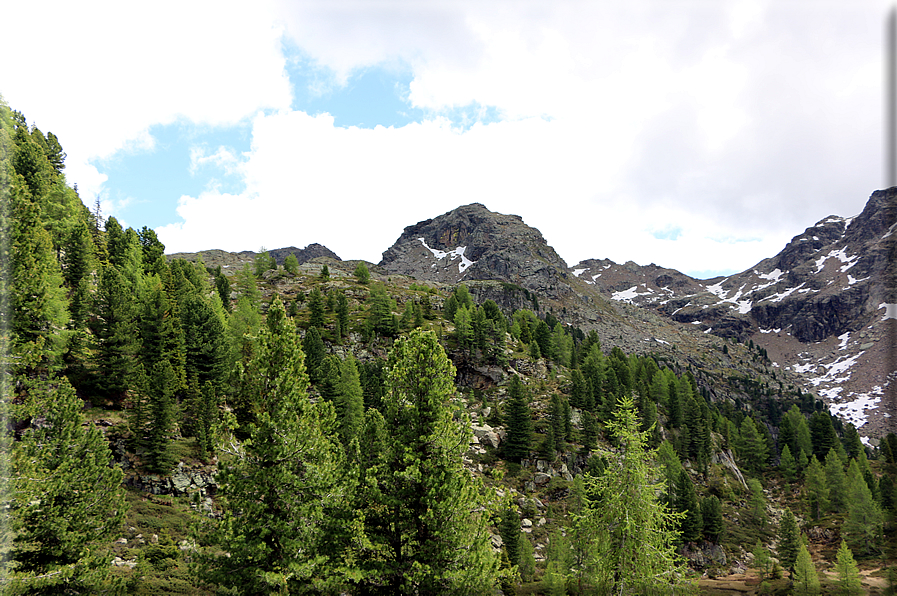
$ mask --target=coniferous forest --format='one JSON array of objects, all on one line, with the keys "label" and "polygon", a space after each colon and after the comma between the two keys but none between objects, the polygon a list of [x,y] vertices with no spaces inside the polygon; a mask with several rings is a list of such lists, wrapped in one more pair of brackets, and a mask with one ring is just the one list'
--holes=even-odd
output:
[{"label": "coniferous forest", "polygon": [[[874,448],[864,445],[856,429],[830,415],[823,402],[776,377],[759,347],[720,340],[729,368],[709,371],[694,361],[604,347],[596,332],[585,332],[538,305],[510,311],[460,285],[450,286],[383,274],[362,261],[275,259],[265,251],[239,269],[170,257],[152,229],[129,229],[86,204],[65,178],[65,154],[57,136],[29,124],[23,115],[0,104],[0,251],[2,255],[2,434],[0,590],[3,594],[791,594],[893,594],[897,583],[897,438],[892,433]],[[464,369],[502,371],[495,383],[470,382]],[[738,399],[711,399],[710,388],[737,393]]]}]

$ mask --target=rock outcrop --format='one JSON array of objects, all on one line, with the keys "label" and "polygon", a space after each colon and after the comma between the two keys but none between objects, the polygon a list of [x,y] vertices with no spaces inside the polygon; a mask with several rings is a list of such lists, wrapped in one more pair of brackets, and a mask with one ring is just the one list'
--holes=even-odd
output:
[{"label": "rock outcrop", "polygon": [[543,297],[556,299],[573,294],[566,263],[546,242],[538,230],[525,224],[519,216],[495,213],[478,203],[460,207],[436,218],[423,221],[407,227],[399,238],[383,255],[380,266],[390,273],[407,275],[424,280],[453,284],[469,280],[490,280],[508,283]]}]

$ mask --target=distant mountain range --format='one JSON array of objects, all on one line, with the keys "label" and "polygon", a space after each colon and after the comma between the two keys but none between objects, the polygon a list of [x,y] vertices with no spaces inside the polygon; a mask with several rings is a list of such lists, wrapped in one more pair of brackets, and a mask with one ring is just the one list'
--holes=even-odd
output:
[{"label": "distant mountain range", "polygon": [[[672,350],[675,346],[704,345],[710,336],[751,343],[765,350],[775,367],[798,378],[805,388],[827,402],[832,412],[860,427],[860,434],[870,439],[897,430],[897,227],[897,188],[873,192],[862,213],[854,217],[829,216],[794,237],[781,252],[738,274],[703,281],[657,265],[618,264],[606,259],[587,259],[570,268],[535,228],[526,225],[519,216],[495,213],[478,203],[466,205],[437,217],[408,226],[373,269],[430,282],[452,285],[464,282],[479,300],[490,298],[508,310],[524,308],[547,312],[586,331],[597,330],[606,348],[617,344],[630,351]],[[321,258],[339,260],[337,255],[325,247],[315,243],[303,249],[292,247],[268,251],[280,264],[291,251],[301,263]],[[255,258],[253,252],[204,251],[200,253],[208,265],[238,266]]]}]

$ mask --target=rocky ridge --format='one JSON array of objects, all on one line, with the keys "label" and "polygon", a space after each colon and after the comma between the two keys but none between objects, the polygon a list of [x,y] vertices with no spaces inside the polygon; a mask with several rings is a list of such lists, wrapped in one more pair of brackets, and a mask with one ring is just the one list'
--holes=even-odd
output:
[{"label": "rocky ridge", "polygon": [[644,267],[631,263],[620,265],[607,260],[586,260],[571,268],[571,273],[614,301],[646,307],[668,318],[718,336],[752,342],[766,350],[776,365],[801,375],[805,386],[825,400],[833,412],[858,426],[865,436],[880,436],[891,429],[897,403],[897,367],[893,361],[897,335],[897,238],[897,187],[874,192],[860,215],[853,217],[828,216],[793,238],[781,252],[736,275],[698,281],[680,272],[651,265]]},{"label": "rocky ridge", "polygon": [[568,281],[568,267],[554,249],[547,244],[539,231],[525,224],[519,216],[494,213],[477,202],[405,228],[398,240],[385,252],[379,265],[390,273],[406,275],[423,280],[453,284],[463,281],[486,280],[499,280],[516,285],[543,298],[558,299],[573,293]]}]

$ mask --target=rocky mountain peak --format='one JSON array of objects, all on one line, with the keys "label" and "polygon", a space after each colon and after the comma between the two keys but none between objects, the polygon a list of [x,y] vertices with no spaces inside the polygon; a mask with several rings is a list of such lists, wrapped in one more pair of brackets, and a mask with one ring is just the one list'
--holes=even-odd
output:
[{"label": "rocky mountain peak", "polygon": [[548,245],[539,230],[525,224],[520,216],[495,213],[478,203],[472,203],[455,209],[433,219],[428,219],[407,227],[397,241],[384,253],[380,264],[387,272],[412,276],[420,279],[445,283],[456,283],[467,280],[495,280],[509,282],[553,299],[571,292],[567,280],[567,266],[553,248]]}]

